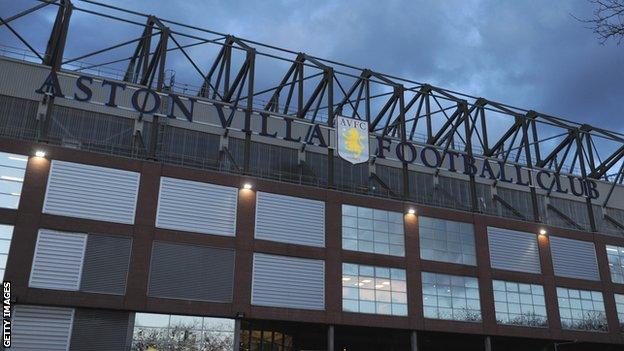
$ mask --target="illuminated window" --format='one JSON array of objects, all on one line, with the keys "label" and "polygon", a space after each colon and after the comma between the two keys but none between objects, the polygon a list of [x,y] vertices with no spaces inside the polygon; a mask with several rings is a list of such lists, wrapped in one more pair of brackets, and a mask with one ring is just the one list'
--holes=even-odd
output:
[{"label": "illuminated window", "polygon": [[348,205],[342,205],[342,243],[343,249],[366,252],[398,256],[404,256],[404,238],[403,215],[402,213]]},{"label": "illuminated window", "polygon": [[0,277],[4,277],[4,274],[8,256],[11,241],[13,232],[13,226],[0,224]]},{"label": "illuminated window", "polygon": [[622,284],[624,284],[624,247],[619,247],[610,245],[606,245],[606,248],[612,282]]},{"label": "illuminated window", "polygon": [[343,274],[342,278],[343,292],[343,310],[349,312],[354,312],[406,316],[407,312],[406,276],[405,270],[392,268],[366,266],[354,264],[343,263]]},{"label": "illuminated window", "polygon": [[26,167],[29,157],[20,155],[0,152],[0,207],[7,208],[16,209],[19,203],[22,187]]},{"label": "illuminated window", "polygon": [[161,314],[136,313],[132,344],[132,351],[181,349],[188,350],[210,350],[219,351],[232,350],[234,335],[234,320],[231,319]]},{"label": "illuminated window", "polygon": [[420,251],[422,259],[462,264],[471,265],[476,265],[476,254],[473,224],[420,216],[419,221]]},{"label": "illuminated window", "polygon": [[608,327],[602,293],[597,291],[591,291],[579,290],[557,287],[557,294],[561,321],[563,329],[573,329],[595,331],[607,331]]},{"label": "illuminated window", "polygon": [[506,324],[527,326],[534,327],[547,327],[547,315],[545,303],[543,287],[540,285],[494,280],[493,284],[495,308],[497,322],[501,324]]},{"label": "illuminated window", "polygon": [[424,316],[426,318],[452,320],[478,322],[482,321],[479,296],[478,282],[477,278],[424,272],[422,272]]},{"label": "illuminated window", "polygon": [[616,308],[618,316],[620,327],[620,329],[624,329],[624,295],[620,294],[614,294],[616,304]]}]

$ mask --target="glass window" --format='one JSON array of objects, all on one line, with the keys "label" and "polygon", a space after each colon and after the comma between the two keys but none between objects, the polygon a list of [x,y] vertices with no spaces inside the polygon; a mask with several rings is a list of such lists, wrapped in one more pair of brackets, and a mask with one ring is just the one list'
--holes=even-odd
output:
[{"label": "glass window", "polygon": [[473,224],[419,216],[419,222],[420,251],[421,259],[471,265],[476,265],[476,254]]},{"label": "glass window", "polygon": [[616,308],[618,316],[621,331],[622,330],[624,330],[624,295],[620,294],[614,294],[615,298]]},{"label": "glass window", "polygon": [[15,209],[18,207],[26,167],[29,157],[20,155],[0,152],[0,207]]},{"label": "glass window", "polygon": [[622,284],[624,284],[624,247],[619,247],[610,245],[606,245],[606,248],[612,282]]},{"label": "glass window", "polygon": [[422,272],[424,316],[426,318],[477,322],[481,322],[481,313],[479,295],[478,282],[477,278],[471,277]]},{"label": "glass window", "polygon": [[493,285],[496,319],[499,324],[505,324],[535,327],[547,327],[547,315],[545,303],[543,287],[541,285],[520,283],[506,281],[494,280]]},{"label": "glass window", "polygon": [[393,268],[366,266],[354,264],[343,263],[343,274],[342,278],[343,294],[343,310],[349,312],[354,312],[391,315],[406,316],[408,312],[407,311],[406,275],[405,270]]},{"label": "glass window", "polygon": [[204,317],[141,313],[136,313],[132,344],[132,350],[137,351],[169,349],[210,350],[220,351],[231,350],[234,337],[234,319]]},{"label": "glass window", "polygon": [[348,205],[342,205],[342,242],[343,249],[348,250],[368,252],[398,256],[404,256],[404,230],[403,217],[402,213]]},{"label": "glass window", "polygon": [[591,291],[579,290],[557,287],[557,295],[561,321],[563,329],[573,329],[595,331],[607,331],[608,327],[602,293],[597,291]]},{"label": "glass window", "polygon": [[[262,323],[255,324],[255,322],[241,321],[240,351],[290,351],[294,350],[292,336],[288,334],[288,330],[260,330]],[[207,351],[214,350],[211,348],[201,349]],[[240,350],[237,347],[236,350]]]},{"label": "glass window", "polygon": [[0,224],[0,277],[4,278],[4,274],[8,257],[9,250],[13,232],[13,226]]}]

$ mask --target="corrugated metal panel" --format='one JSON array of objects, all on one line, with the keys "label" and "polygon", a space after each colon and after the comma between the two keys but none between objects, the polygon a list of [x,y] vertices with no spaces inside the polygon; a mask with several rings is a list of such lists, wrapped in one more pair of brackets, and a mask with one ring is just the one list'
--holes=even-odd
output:
[{"label": "corrugated metal panel", "polygon": [[262,192],[257,192],[256,220],[255,229],[255,238],[288,243],[321,247],[325,247],[325,202]]},{"label": "corrugated metal panel", "polygon": [[236,218],[238,189],[230,187],[192,181],[162,177],[160,189],[156,226],[162,228],[209,234],[234,236],[236,231]]},{"label": "corrugated metal panel", "polygon": [[318,260],[254,253],[252,287],[252,304],[262,306],[294,308],[321,310],[325,309],[325,280],[324,261]]},{"label": "corrugated metal panel", "polygon": [[550,239],[550,246],[555,276],[583,279],[592,280],[600,280],[594,243],[566,238],[553,236]]},{"label": "corrugated metal panel", "polygon": [[226,302],[231,302],[233,289],[234,267],[235,250],[200,246],[176,244],[156,241],[153,246],[150,270],[149,296],[167,298],[205,301]]},{"label": "corrugated metal panel", "polygon": [[75,314],[70,346],[70,351],[119,351],[128,350],[128,334],[129,312],[83,309],[77,309]]},{"label": "corrugated metal panel", "polygon": [[217,168],[220,163],[220,136],[216,134],[211,134],[204,131],[200,131],[184,128],[180,128],[168,125],[163,138],[162,150],[161,154],[166,163],[184,165],[182,166],[197,168]]},{"label": "corrugated metal panel", "polygon": [[43,212],[53,214],[74,217],[114,222],[132,224],[134,220],[139,183],[139,173],[116,169],[53,160],[51,166]]},{"label": "corrugated metal panel", "polygon": [[18,351],[67,351],[68,349],[74,311],[75,310],[67,308],[45,307],[39,306],[17,305],[14,309],[12,335],[12,345],[11,350]]},{"label": "corrugated metal panel", "polygon": [[68,290],[75,291],[79,289],[85,248],[87,238],[87,234],[73,233],[65,233],[42,229],[39,231],[29,283],[30,287],[61,290]]},{"label": "corrugated metal panel", "polygon": [[541,273],[541,267],[539,255],[539,247],[536,234],[504,229],[500,228],[488,227],[488,239],[490,254],[490,263],[493,268],[515,271],[534,273]]},{"label": "corrugated metal panel", "polygon": [[[138,157],[133,151],[135,120],[119,117],[121,116],[94,112],[81,109],[65,107],[54,104],[50,115],[51,121],[48,133],[48,137],[53,143],[70,144],[81,149],[98,152],[112,153],[129,157]],[[93,105],[87,103],[82,105]]]},{"label": "corrugated metal panel", "polygon": [[0,135],[23,139],[34,139],[36,135],[36,113],[38,105],[36,101],[34,101],[6,96],[0,95]]},{"label": "corrugated metal panel", "polygon": [[81,291],[122,295],[125,293],[131,248],[131,238],[102,236],[100,235],[89,235],[87,243],[82,275],[81,287]]},{"label": "corrugated metal panel", "polygon": [[[3,58],[0,61],[0,94],[29,99],[34,100],[40,100],[42,96],[35,92],[45,80],[51,68],[38,64],[29,63],[21,60],[16,61]],[[62,90],[64,92],[71,90]]]}]

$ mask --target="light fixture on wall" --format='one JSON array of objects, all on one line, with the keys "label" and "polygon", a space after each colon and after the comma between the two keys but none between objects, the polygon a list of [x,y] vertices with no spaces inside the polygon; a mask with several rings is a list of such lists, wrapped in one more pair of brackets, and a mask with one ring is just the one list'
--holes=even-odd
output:
[{"label": "light fixture on wall", "polygon": [[542,228],[539,231],[539,235],[542,236],[547,236],[547,232],[546,229]]},{"label": "light fixture on wall", "polygon": [[417,212],[416,211],[414,208],[409,208],[407,212],[408,214],[413,215]]},{"label": "light fixture on wall", "polygon": [[247,182],[248,183],[244,183],[243,185],[243,189],[250,190],[253,188],[252,184]]},{"label": "light fixture on wall", "polygon": [[35,157],[44,158],[46,156],[46,152],[42,150],[36,150],[35,153]]}]

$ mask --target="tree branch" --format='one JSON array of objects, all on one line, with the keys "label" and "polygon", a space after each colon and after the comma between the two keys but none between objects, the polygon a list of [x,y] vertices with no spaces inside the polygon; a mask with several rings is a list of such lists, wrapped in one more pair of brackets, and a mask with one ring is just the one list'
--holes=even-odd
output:
[{"label": "tree branch", "polygon": [[580,18],[573,15],[571,16],[579,21],[588,25],[587,28],[592,30],[598,37],[601,44],[605,44],[607,40],[612,39],[616,40],[619,45],[624,38],[624,0],[587,0],[595,6],[591,18]]}]

